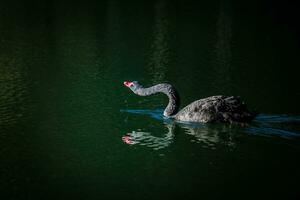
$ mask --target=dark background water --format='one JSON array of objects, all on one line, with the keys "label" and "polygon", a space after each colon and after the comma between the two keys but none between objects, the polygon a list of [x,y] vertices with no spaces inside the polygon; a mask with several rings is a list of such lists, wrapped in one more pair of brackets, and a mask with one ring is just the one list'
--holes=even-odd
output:
[{"label": "dark background water", "polygon": [[[110,199],[114,198],[133,199],[168,199],[176,197],[187,199],[230,198],[243,199],[280,197],[284,199],[296,199],[300,197],[299,184],[300,123],[299,66],[299,24],[297,20],[299,7],[295,0],[284,2],[223,0],[217,1],[82,1],[75,2],[49,1],[18,1],[0,2],[0,199]],[[136,96],[121,84],[126,80],[137,80],[146,86],[162,82],[173,83],[180,93],[183,106],[197,99],[216,94],[239,95],[254,109],[261,113],[254,122],[244,127],[224,124],[182,124],[164,120],[161,115],[167,99],[161,95],[144,98]]]}]

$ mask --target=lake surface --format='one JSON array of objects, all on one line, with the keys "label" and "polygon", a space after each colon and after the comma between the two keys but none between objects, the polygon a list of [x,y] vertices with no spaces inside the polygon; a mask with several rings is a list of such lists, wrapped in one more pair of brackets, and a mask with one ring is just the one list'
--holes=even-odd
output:
[{"label": "lake surface", "polygon": [[[134,1],[88,1],[65,3],[58,1],[11,1],[0,5],[0,199],[170,199],[176,197],[182,199],[223,199],[227,197],[238,199],[257,199],[264,198],[299,199],[300,164],[299,160],[300,146],[299,38],[293,4],[277,4],[270,1],[234,1],[224,0],[202,3],[194,1],[169,1],[159,0],[150,2]],[[168,99],[161,95],[139,98],[122,85],[124,80],[137,80],[146,87],[163,82],[172,83],[179,91],[183,105],[204,97],[221,94],[240,96],[254,110],[260,113],[253,122],[245,126],[222,124],[197,124],[179,123],[163,118],[162,113]]]}]

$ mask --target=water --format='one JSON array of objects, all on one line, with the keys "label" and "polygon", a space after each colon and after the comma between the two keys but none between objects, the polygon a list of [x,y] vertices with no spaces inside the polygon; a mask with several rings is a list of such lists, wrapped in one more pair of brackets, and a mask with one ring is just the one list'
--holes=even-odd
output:
[{"label": "water", "polygon": [[[292,4],[279,4],[267,1],[240,2],[225,0],[205,2],[156,0],[151,2],[133,1],[128,2],[114,1],[63,3],[59,1],[23,1],[0,2],[0,199],[111,199],[115,198],[134,199],[168,199],[176,197],[187,199],[211,199],[230,197],[236,199],[270,198],[299,199],[299,152],[300,120],[298,68],[299,40],[295,12],[296,6]],[[163,118],[162,112],[168,100],[162,95],[137,97],[121,84],[126,80],[136,80],[147,86],[161,82],[173,83],[181,94],[182,106],[202,97],[220,94],[241,96],[251,108],[260,112],[253,122],[245,126],[222,124],[201,124],[179,123]]]}]

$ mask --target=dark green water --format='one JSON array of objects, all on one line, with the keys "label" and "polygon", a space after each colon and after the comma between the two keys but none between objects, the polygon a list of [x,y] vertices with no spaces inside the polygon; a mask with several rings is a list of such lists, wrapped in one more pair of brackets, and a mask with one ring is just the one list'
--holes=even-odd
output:
[{"label": "dark green water", "polygon": [[[175,197],[185,199],[223,199],[227,197],[238,199],[255,199],[280,197],[284,199],[299,199],[300,162],[299,158],[300,148],[299,39],[292,15],[286,14],[293,6],[272,5],[269,1],[209,1],[205,3],[190,1],[153,1],[148,3],[140,1],[111,1],[72,3],[57,1],[11,1],[0,5],[0,199],[170,199]],[[175,85],[179,91],[184,105],[203,97],[220,94],[239,95],[254,109],[261,113],[254,122],[245,127],[221,124],[179,124],[162,118],[162,111],[167,102],[165,96],[137,97],[122,85],[124,80],[136,80],[147,86],[162,82],[169,82]],[[287,12],[283,18],[282,10]]]}]

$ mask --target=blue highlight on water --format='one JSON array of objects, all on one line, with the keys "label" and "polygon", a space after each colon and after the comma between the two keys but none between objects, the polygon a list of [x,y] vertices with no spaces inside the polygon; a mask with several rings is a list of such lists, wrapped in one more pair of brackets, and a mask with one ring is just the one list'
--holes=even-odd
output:
[{"label": "blue highlight on water", "polygon": [[165,110],[161,109],[150,110],[140,109],[122,109],[119,111],[124,112],[131,113],[135,114],[148,115],[153,118],[158,120],[162,120],[164,119],[163,112]]},{"label": "blue highlight on water", "polygon": [[[288,139],[296,138],[300,138],[300,132],[293,130],[294,131],[286,130],[283,128],[287,128],[292,125],[297,126],[300,128],[300,116],[277,115],[272,115],[260,114],[255,118],[254,122],[250,124],[250,127],[246,130],[251,134],[255,135],[272,136],[277,136]],[[276,127],[280,125],[280,128]]]}]

